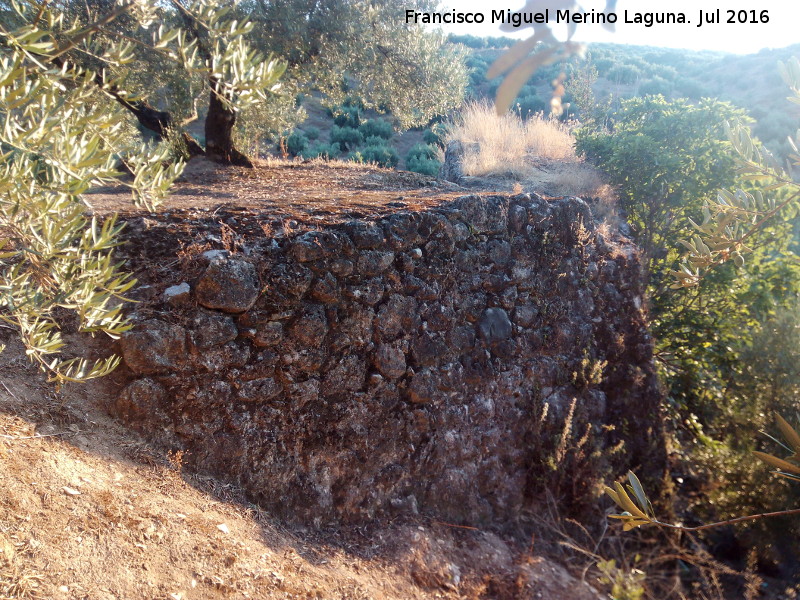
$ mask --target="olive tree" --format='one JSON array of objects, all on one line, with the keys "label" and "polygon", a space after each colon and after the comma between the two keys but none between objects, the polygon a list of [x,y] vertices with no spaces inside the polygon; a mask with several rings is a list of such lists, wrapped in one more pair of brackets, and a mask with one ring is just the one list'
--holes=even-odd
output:
[{"label": "olive tree", "polygon": [[[107,374],[119,361],[114,356],[92,362],[79,356],[67,358],[60,328],[69,317],[79,331],[119,336],[130,327],[121,310],[125,294],[135,282],[112,257],[120,226],[113,217],[101,221],[89,214],[85,194],[91,187],[115,181],[129,186],[135,203],[152,208],[162,199],[172,181],[181,173],[182,163],[172,160],[172,147],[167,143],[141,145],[128,124],[130,113],[151,117],[149,103],[127,92],[126,70],[137,62],[136,46],[128,37],[103,34],[120,18],[151,32],[152,49],[197,68],[213,83],[213,91],[225,112],[239,102],[248,102],[278,75],[274,66],[250,64],[243,47],[236,42],[247,27],[231,28],[227,45],[222,35],[222,17],[201,0],[190,5],[198,22],[215,29],[213,52],[205,60],[194,37],[183,29],[155,27],[159,9],[144,1],[109,3],[85,20],[67,18],[65,10],[32,0],[0,5],[3,17],[0,21],[0,319],[18,331],[29,357],[56,380],[82,380]],[[134,177],[121,179],[120,161]],[[171,124],[154,116],[155,122],[166,131]],[[77,55],[91,57],[91,62],[71,58]]]}]

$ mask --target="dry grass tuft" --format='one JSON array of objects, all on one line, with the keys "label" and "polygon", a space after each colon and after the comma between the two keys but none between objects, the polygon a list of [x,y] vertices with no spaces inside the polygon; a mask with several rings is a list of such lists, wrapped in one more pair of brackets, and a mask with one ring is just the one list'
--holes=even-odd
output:
[{"label": "dry grass tuft", "polygon": [[510,112],[500,116],[489,102],[469,102],[452,123],[447,141],[460,141],[464,148],[462,170],[465,175],[473,177],[509,177],[515,180],[514,193],[530,189],[552,197],[571,196],[596,199],[593,210],[598,220],[616,221],[616,196],[613,188],[604,181],[600,171],[576,155],[573,137],[568,124],[537,115],[524,120],[516,113]]},{"label": "dry grass tuft", "polygon": [[0,599],[35,599],[42,598],[39,589],[42,580],[41,576],[24,567],[18,558],[13,544],[0,532]]},{"label": "dry grass tuft", "polygon": [[460,140],[465,146],[463,170],[466,175],[479,176],[500,174],[523,178],[529,174],[531,158],[539,158],[562,160],[575,160],[574,141],[567,127],[563,123],[545,118],[540,115],[524,120],[512,112],[499,116],[489,102],[468,103],[453,123],[448,140]]}]

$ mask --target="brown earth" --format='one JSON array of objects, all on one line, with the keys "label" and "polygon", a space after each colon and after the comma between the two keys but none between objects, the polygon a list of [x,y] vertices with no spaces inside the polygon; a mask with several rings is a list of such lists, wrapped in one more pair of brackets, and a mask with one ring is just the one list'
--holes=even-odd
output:
[{"label": "brown earth", "polygon": [[[261,509],[245,502],[239,489],[183,471],[180,455],[165,455],[108,417],[105,411],[116,376],[81,386],[71,385],[57,390],[28,362],[12,331],[3,327],[0,334],[8,346],[0,358],[0,598],[117,599],[286,598],[377,599],[406,598],[526,598],[563,599],[600,598],[598,593],[557,564],[534,554],[539,549],[512,536],[418,518],[331,530],[288,529]],[[241,210],[262,215],[262,227],[313,228],[318,222],[389,213],[399,202],[413,209],[460,195],[458,191],[423,176],[355,166],[263,163],[255,171],[218,170],[209,164],[192,164],[174,194],[159,212],[177,225],[194,211],[236,214]],[[127,219],[148,214],[131,210],[123,189],[94,192],[89,199],[99,214],[125,210]],[[89,349],[88,339],[72,339],[79,349]]]},{"label": "brown earth", "polygon": [[[162,215],[177,211],[197,210],[208,211],[226,208],[255,209],[266,219],[271,217],[279,222],[290,219],[313,225],[355,218],[378,217],[400,209],[418,210],[456,198],[465,193],[463,188],[417,173],[384,169],[348,162],[314,160],[310,161],[271,159],[258,161],[254,169],[232,168],[223,169],[203,158],[192,160],[174,186],[170,196],[157,212]],[[86,197],[96,212],[103,214],[120,211],[124,216],[144,213],[132,206],[127,187],[99,188]]]}]

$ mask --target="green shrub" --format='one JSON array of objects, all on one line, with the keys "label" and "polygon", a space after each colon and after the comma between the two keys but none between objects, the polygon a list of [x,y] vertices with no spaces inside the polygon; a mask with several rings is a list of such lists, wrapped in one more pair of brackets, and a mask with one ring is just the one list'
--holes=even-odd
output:
[{"label": "green shrub", "polygon": [[399,156],[394,148],[384,145],[378,146],[368,146],[362,149],[361,153],[365,162],[374,163],[382,167],[391,168],[395,167],[399,161]]},{"label": "green shrub", "polygon": [[308,126],[310,127],[305,128],[304,132],[306,136],[309,140],[313,141],[318,139],[321,133],[319,128],[312,126]]},{"label": "green shrub", "polygon": [[354,151],[348,154],[347,160],[352,162],[363,163],[365,162],[364,158],[361,152],[359,151]]},{"label": "green shrub", "polygon": [[624,84],[631,84],[640,79],[642,74],[640,69],[632,65],[624,64],[622,65],[616,65],[607,72],[606,77],[611,81]]},{"label": "green shrub", "polygon": [[430,129],[426,129],[423,133],[423,142],[430,145],[435,145],[444,148],[445,144],[444,140],[447,132],[447,128],[445,124],[441,123],[435,123]]},{"label": "green shrub", "polygon": [[409,151],[406,157],[407,162],[416,158],[422,158],[432,160],[438,158],[439,152],[437,147],[426,144],[415,144]]},{"label": "green shrub", "polygon": [[670,82],[660,77],[657,76],[643,83],[639,87],[639,94],[643,96],[648,95],[661,95],[667,97],[669,96],[672,90],[672,86]]},{"label": "green shrub", "polygon": [[298,156],[308,147],[309,139],[301,132],[295,130],[286,140],[286,149],[291,156]]},{"label": "green shrub", "polygon": [[327,144],[320,142],[318,142],[300,153],[300,156],[305,159],[311,159],[319,157],[329,160],[338,156],[340,151],[338,144]]},{"label": "green shrub", "polygon": [[407,159],[406,164],[409,171],[415,172],[435,177],[438,173],[441,167],[441,162],[438,160],[426,158],[422,156],[415,156]]},{"label": "green shrub", "polygon": [[388,140],[392,137],[394,132],[392,126],[388,121],[381,119],[372,119],[364,122],[359,126],[359,130],[364,137],[367,138],[373,136],[382,138]]},{"label": "green shrub", "polygon": [[361,120],[360,115],[360,109],[355,106],[340,106],[333,110],[332,113],[335,125],[342,127],[346,127],[357,128],[360,124]]},{"label": "green shrub", "polygon": [[545,112],[549,111],[549,103],[537,96],[533,95],[534,96],[526,96],[518,99],[517,106],[520,116],[524,118],[534,115],[541,112]]},{"label": "green shrub", "polygon": [[365,138],[363,142],[365,146],[388,146],[389,143],[387,139],[377,136],[370,136]]},{"label": "green shrub", "polygon": [[331,131],[330,136],[331,144],[337,144],[340,150],[345,151],[353,149],[363,143],[363,136],[360,131],[351,127],[341,127],[334,125]]}]

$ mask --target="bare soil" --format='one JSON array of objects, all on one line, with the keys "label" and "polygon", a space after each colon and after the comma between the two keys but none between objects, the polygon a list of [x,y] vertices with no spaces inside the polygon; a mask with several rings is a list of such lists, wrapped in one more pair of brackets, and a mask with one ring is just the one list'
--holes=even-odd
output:
[{"label": "bare soil", "polygon": [[[378,217],[401,209],[418,210],[450,200],[467,193],[463,188],[431,177],[411,172],[380,168],[348,162],[315,160],[302,162],[276,159],[258,161],[254,169],[222,168],[203,157],[190,162],[165,203],[156,212],[160,214],[194,210],[204,212],[233,207],[246,209],[266,220],[271,217],[279,221],[291,219],[312,225],[356,218]],[[117,212],[127,215],[143,213],[132,206],[129,192],[124,185],[97,189],[85,197],[98,214]]]}]

